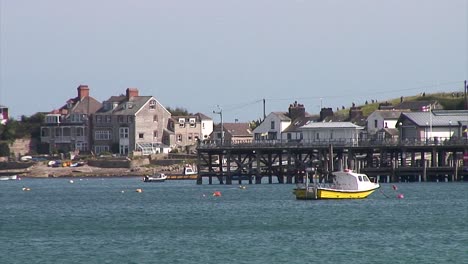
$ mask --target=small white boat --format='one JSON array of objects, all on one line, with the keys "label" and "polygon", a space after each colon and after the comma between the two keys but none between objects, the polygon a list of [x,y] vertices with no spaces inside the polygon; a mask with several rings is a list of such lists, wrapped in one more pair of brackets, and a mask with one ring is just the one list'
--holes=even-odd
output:
[{"label": "small white boat", "polygon": [[144,182],[163,182],[167,179],[167,175],[166,175],[162,173],[155,173],[157,174],[150,175],[146,175],[143,179]]},{"label": "small white boat", "polygon": [[296,199],[305,200],[332,199],[364,199],[380,187],[379,183],[375,183],[370,181],[367,175],[354,172],[351,170],[332,172],[334,178],[332,184],[313,183],[298,187],[299,188],[294,189],[294,194],[296,195]]},{"label": "small white boat", "polygon": [[17,180],[17,175],[7,175],[5,176],[0,176],[0,180]]}]

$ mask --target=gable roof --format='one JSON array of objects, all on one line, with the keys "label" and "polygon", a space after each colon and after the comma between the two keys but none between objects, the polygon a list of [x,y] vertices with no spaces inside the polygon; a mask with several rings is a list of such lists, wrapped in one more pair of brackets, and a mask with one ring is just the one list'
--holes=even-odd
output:
[{"label": "gable roof", "polygon": [[[252,132],[250,128],[250,124],[248,123],[223,123],[224,131],[230,132],[229,133],[233,136],[252,136]],[[220,124],[218,124],[214,127],[216,128],[218,128],[213,131],[218,130],[219,132],[220,128]]]}]

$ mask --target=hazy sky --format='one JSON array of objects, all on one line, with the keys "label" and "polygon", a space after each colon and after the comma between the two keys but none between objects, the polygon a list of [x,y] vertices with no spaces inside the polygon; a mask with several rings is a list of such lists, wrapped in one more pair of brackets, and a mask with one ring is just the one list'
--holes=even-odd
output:
[{"label": "hazy sky", "polygon": [[308,113],[318,113],[320,107],[349,107],[352,103],[361,104],[372,99],[383,100],[409,95],[442,91],[463,91],[463,81],[468,78],[468,0],[262,0],[163,0],[82,0],[78,1],[54,0],[0,0],[0,104],[8,106],[13,117],[55,110],[77,94],[76,89],[80,84],[87,84],[93,97],[100,101],[124,93],[127,87],[137,87],[142,95],[153,95],[165,106],[186,108],[191,112],[203,112],[219,123],[219,115],[211,113],[220,104],[225,122],[253,120],[263,116],[262,98],[266,98],[266,114],[275,111],[287,111],[289,104],[295,101],[304,104]]}]

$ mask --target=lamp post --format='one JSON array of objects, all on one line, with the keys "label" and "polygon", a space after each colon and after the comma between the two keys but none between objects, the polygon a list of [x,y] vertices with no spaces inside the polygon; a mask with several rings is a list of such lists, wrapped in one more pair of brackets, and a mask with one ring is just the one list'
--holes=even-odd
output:
[{"label": "lamp post", "polygon": [[452,137],[452,132],[451,128],[452,122],[453,121],[449,120],[449,139],[453,138]]},{"label": "lamp post", "polygon": [[403,140],[402,135],[402,122],[400,122],[398,123],[399,127],[398,125],[399,129],[399,143],[401,144]]},{"label": "lamp post", "polygon": [[218,104],[217,107],[220,110],[218,111],[214,111],[213,109],[213,113],[215,114],[219,114],[220,115],[221,131],[221,145],[223,144],[224,140],[224,133],[223,122],[222,109]]}]

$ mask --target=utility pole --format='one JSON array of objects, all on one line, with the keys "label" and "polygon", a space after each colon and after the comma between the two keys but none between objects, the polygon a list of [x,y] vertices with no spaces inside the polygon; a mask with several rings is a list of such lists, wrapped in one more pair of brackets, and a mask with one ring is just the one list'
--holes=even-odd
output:
[{"label": "utility pole", "polygon": [[264,119],[262,120],[265,120],[266,116],[265,106],[266,102],[264,98],[263,101],[263,111]]}]

